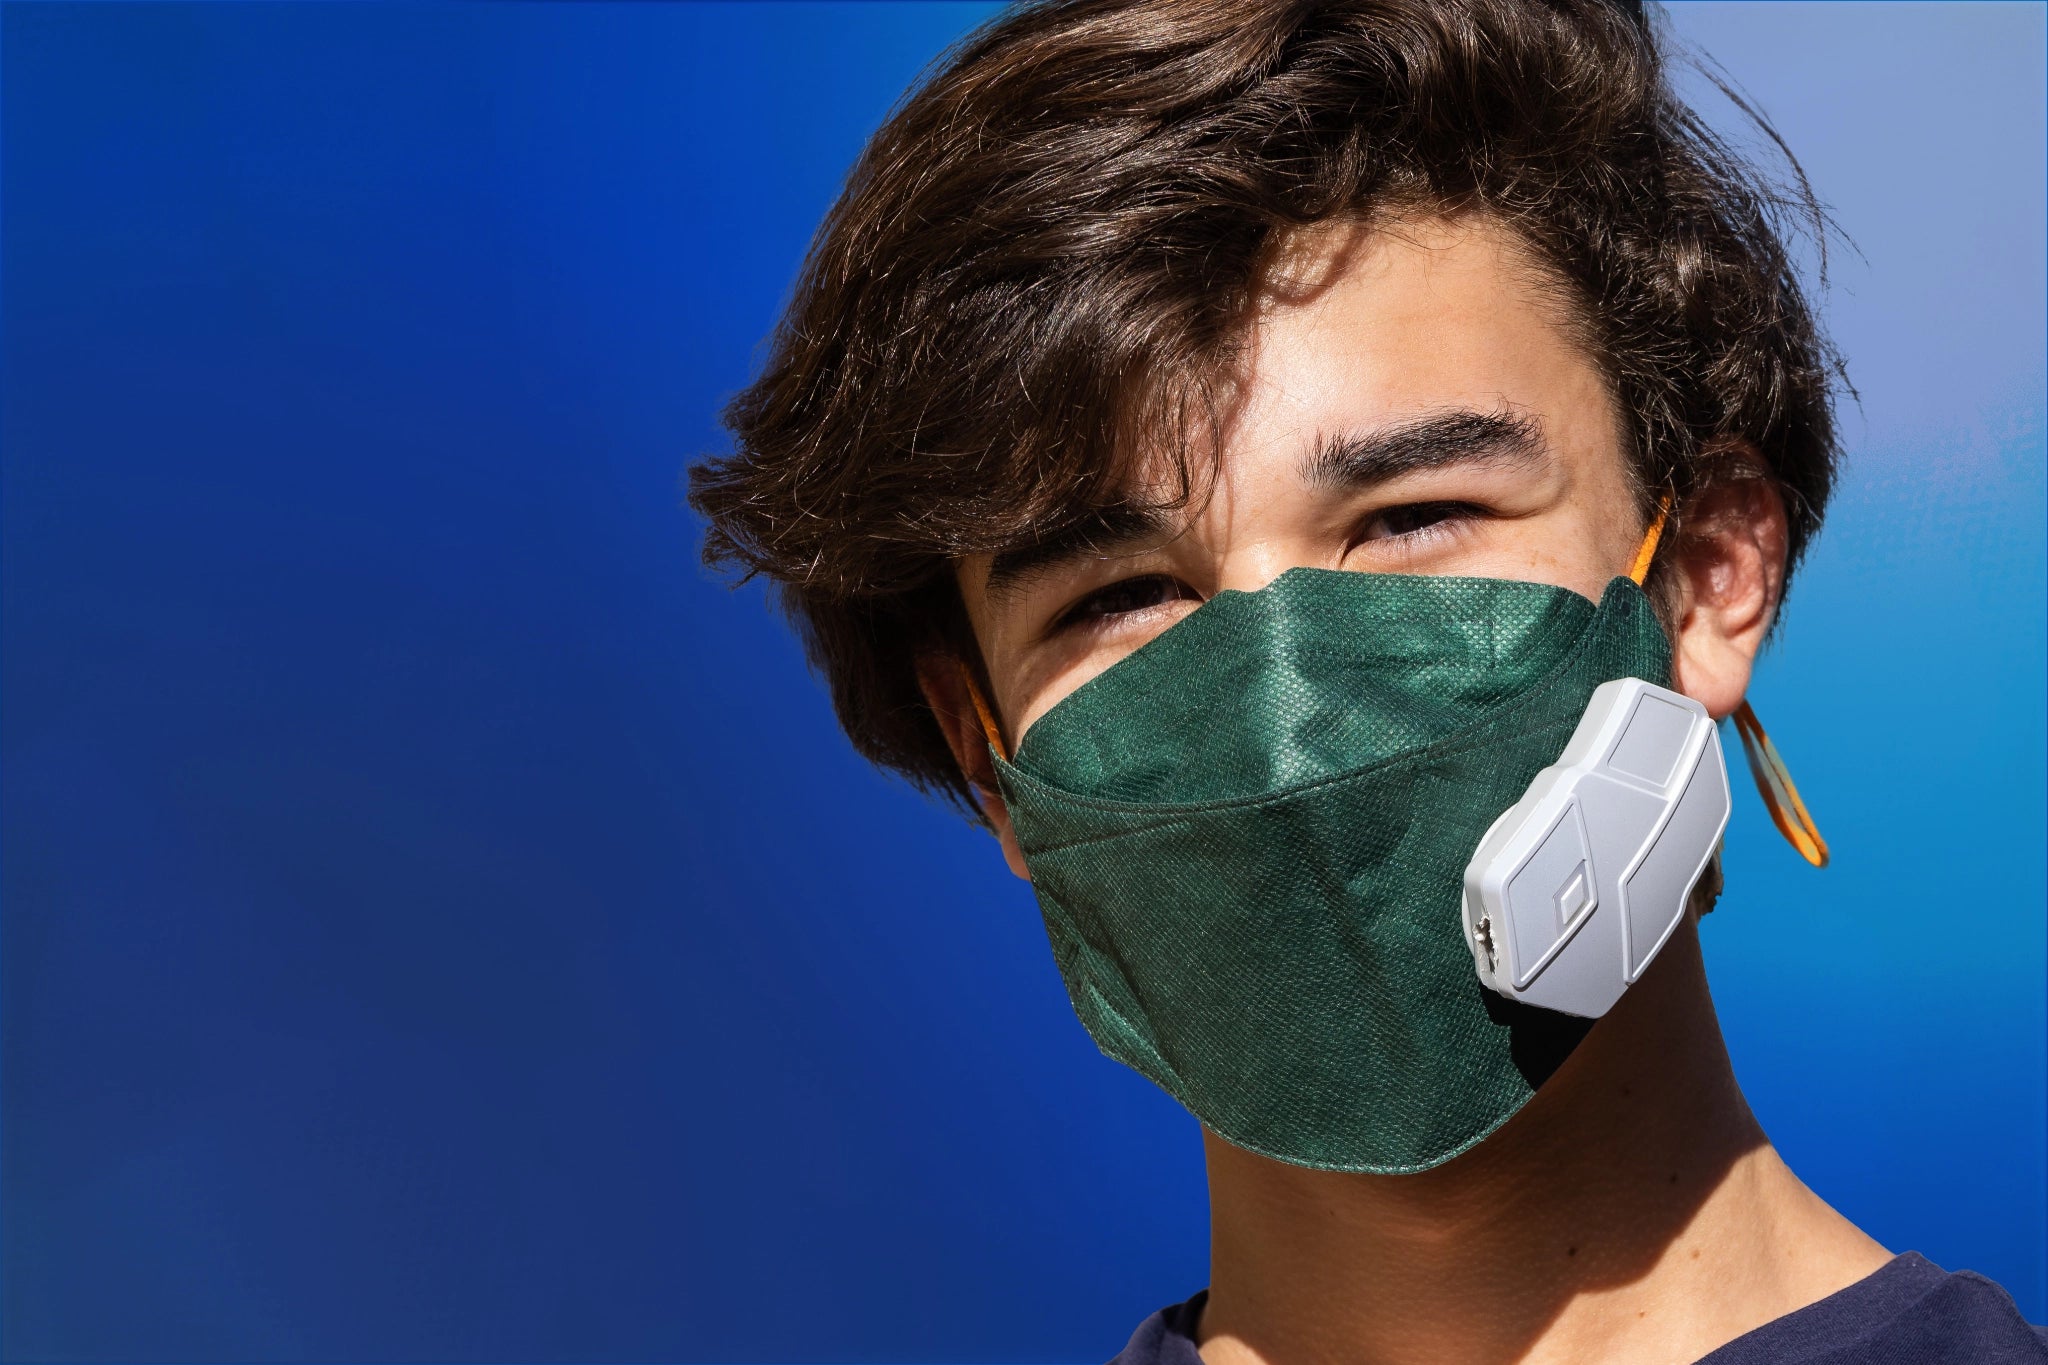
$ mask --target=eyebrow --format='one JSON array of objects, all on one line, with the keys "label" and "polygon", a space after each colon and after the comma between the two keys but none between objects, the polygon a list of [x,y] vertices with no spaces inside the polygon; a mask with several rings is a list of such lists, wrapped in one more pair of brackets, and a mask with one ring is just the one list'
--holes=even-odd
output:
[{"label": "eyebrow", "polygon": [[994,554],[983,590],[994,601],[1018,591],[1026,582],[1060,563],[1085,557],[1105,558],[1147,542],[1168,539],[1176,529],[1164,509],[1123,502],[1094,509],[1042,539]]},{"label": "eyebrow", "polygon": [[1468,463],[1529,464],[1545,458],[1545,448],[1540,425],[1535,419],[1505,411],[1454,410],[1435,414],[1380,431],[1321,438],[1303,461],[1302,476],[1311,489],[1363,488],[1409,473]]}]

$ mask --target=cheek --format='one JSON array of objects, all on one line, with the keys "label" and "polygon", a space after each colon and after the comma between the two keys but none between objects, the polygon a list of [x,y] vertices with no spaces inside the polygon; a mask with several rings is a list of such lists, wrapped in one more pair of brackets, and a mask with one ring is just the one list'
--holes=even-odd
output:
[{"label": "cheek", "polygon": [[1570,576],[1557,581],[1597,600],[1613,577],[1629,575],[1635,565],[1647,528],[1642,520],[1634,493],[1618,474],[1611,478],[1601,478],[1595,487],[1579,486],[1561,511],[1565,513],[1552,541],[1560,573]]},{"label": "cheek", "polygon": [[1007,668],[998,668],[997,685],[1006,702],[1003,713],[1011,721],[1018,744],[1032,725],[1072,693],[1178,623],[1198,608],[1192,600],[1165,604],[1154,610],[1136,614],[1124,625],[1079,630],[1047,640],[1024,652]]},{"label": "cheek", "polygon": [[1030,728],[1053,707],[1106,667],[1069,642],[1052,641],[1030,650],[1018,650],[991,660],[1001,713],[1014,743],[1019,745]]},{"label": "cheek", "polygon": [[1110,666],[1115,659],[1068,647],[1052,646],[1042,655],[1018,666],[999,685],[1009,699],[1004,709],[1005,717],[1012,717],[1013,737],[1019,745],[1031,726],[1064,699]]},{"label": "cheek", "polygon": [[1472,570],[1477,573],[1563,587],[1598,602],[1611,578],[1628,571],[1633,554],[1618,550],[1619,540],[1612,517],[1595,517],[1584,508],[1568,505],[1540,515],[1502,524],[1498,533],[1498,556],[1487,556],[1493,562]]}]

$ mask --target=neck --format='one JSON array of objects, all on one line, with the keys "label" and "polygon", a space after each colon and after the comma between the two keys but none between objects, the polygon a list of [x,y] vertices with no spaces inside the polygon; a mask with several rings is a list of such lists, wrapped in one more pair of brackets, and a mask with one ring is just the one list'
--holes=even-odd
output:
[{"label": "neck", "polygon": [[1290,1365],[1639,1359],[1691,1361],[1744,1332],[1844,1287],[1883,1264],[1888,1254],[1804,1188],[1772,1151],[1737,1088],[1711,1005],[1695,931],[1688,925],[1521,1112],[1473,1151],[1429,1172],[1401,1177],[1327,1173],[1282,1164],[1206,1137],[1212,1205],[1212,1289],[1199,1334],[1206,1365]]}]

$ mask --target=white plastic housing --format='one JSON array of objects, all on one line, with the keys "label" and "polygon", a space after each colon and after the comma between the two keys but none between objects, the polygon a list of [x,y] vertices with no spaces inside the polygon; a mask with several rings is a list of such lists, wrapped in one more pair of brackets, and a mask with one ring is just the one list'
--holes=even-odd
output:
[{"label": "white plastic housing", "polygon": [[1726,767],[1715,725],[1699,702],[1634,677],[1601,684],[1558,761],[1538,774],[1523,797],[1490,827],[1465,870],[1463,910],[1466,933],[1482,983],[1505,997],[1579,1016],[1600,1017],[1637,980],[1682,920],[1688,897],[1720,841],[1731,807]]}]

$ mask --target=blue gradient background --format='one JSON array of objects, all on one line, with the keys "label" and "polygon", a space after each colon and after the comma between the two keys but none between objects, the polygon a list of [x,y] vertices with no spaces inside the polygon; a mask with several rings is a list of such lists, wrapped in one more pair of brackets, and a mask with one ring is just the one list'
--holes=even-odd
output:
[{"label": "blue gradient background", "polygon": [[[677,480],[757,354],[812,229],[865,135],[924,63],[989,10],[937,5],[379,7],[8,3],[0,14],[0,93],[4,922],[0,937],[0,1351],[12,1359],[1090,1360],[1112,1354],[1139,1317],[1205,1281],[1205,1203],[1194,1123],[1141,1079],[1098,1056],[1067,1008],[1030,899],[983,836],[855,760],[762,595],[706,578]],[[1729,835],[1729,896],[1703,932],[1728,1035],[1754,1107],[1796,1170],[1882,1241],[1998,1277],[2036,1321],[2045,1315],[2044,968],[2043,9],[1724,5],[1671,12],[1772,114],[1861,252],[1836,251],[1828,308],[1863,398],[1845,411],[1849,473],[1755,693],[1837,851],[1819,875],[1784,850],[1746,789]]]}]

